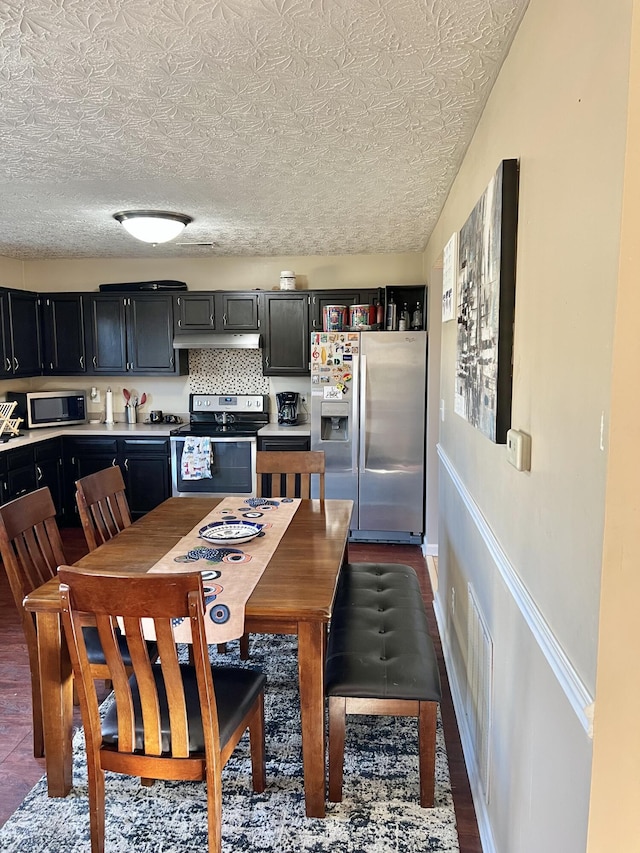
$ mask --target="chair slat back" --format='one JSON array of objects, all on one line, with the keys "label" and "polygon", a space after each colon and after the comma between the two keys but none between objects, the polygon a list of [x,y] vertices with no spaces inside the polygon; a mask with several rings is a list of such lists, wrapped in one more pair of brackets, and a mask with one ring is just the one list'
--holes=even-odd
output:
[{"label": "chair slat back", "polygon": [[20,613],[25,631],[35,640],[35,631],[31,614],[26,613],[23,606],[24,597],[45,582],[55,576],[58,566],[67,562],[55,517],[56,511],[49,489],[45,487],[20,497],[0,507],[0,552],[16,606]]},{"label": "chair slat back", "polygon": [[[132,576],[95,573],[64,565],[59,571],[63,623],[74,671],[83,673],[78,691],[83,710],[88,746],[97,751],[108,748],[134,763],[125,765],[139,776],[154,775],[145,773],[145,759],[184,759],[189,757],[188,707],[172,627],[172,620],[189,620],[192,626],[193,656],[205,734],[209,726],[210,762],[219,762],[219,737],[213,684],[204,627],[204,610],[201,573]],[[117,746],[104,747],[95,684],[91,674],[82,625],[87,613],[95,619],[115,696],[118,729]],[[115,631],[118,623],[125,633],[139,700],[134,694]],[[143,631],[151,626],[154,630],[159,652],[159,663],[151,664]],[[163,703],[168,708],[170,727],[169,752],[166,751],[166,731],[163,745],[161,710]],[[158,668],[162,669],[162,679],[157,676]],[[142,741],[140,734],[140,715],[142,719]]]},{"label": "chair slat back", "polygon": [[[262,488],[262,475],[271,475],[270,497],[300,497],[306,499],[311,497],[311,475],[317,475],[319,480],[319,498],[324,501],[325,487],[325,455],[323,451],[258,451],[256,455],[256,470],[258,477],[258,497],[265,497]],[[296,496],[296,481],[297,477],[300,485],[300,491]]]},{"label": "chair slat back", "polygon": [[111,539],[131,524],[131,516],[125,492],[125,484],[120,467],[116,465],[86,476],[76,481],[76,502],[89,550],[93,551],[100,545]]}]

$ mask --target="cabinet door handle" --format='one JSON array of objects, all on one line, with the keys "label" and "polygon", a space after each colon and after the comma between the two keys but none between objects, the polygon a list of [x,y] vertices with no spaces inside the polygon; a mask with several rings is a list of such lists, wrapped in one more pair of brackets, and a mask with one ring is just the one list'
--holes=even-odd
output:
[{"label": "cabinet door handle", "polygon": [[115,467],[116,465],[116,459],[115,457],[112,461],[112,467]]},{"label": "cabinet door handle", "polygon": [[38,482],[40,482],[43,478],[43,474],[41,468],[36,464],[37,483]]},{"label": "cabinet door handle", "polygon": [[174,358],[175,357],[171,356],[170,361],[170,365],[173,369],[174,365]]},{"label": "cabinet door handle", "polygon": [[92,359],[93,364],[94,368],[97,368],[97,356],[94,355]]},{"label": "cabinet door handle", "polygon": [[177,305],[180,306],[181,304],[181,297],[177,297]]},{"label": "cabinet door handle", "polygon": [[223,324],[226,325],[227,323],[227,317],[226,313],[223,313]]},{"label": "cabinet door handle", "polygon": [[129,468],[128,458],[125,458],[124,463],[125,470],[128,472]]},{"label": "cabinet door handle", "polygon": [[14,365],[14,371],[17,372],[19,368],[19,362],[16,356],[13,357]]},{"label": "cabinet door handle", "polygon": [[211,314],[209,319],[211,327],[212,326],[214,325],[214,316],[215,315]]},{"label": "cabinet door handle", "polygon": [[84,363],[84,357],[82,354],[80,357],[80,366],[83,371],[85,366]]},{"label": "cabinet door handle", "polygon": [[6,366],[6,370],[7,372],[11,372],[11,361],[9,357],[5,357]]},{"label": "cabinet door handle", "polygon": [[270,365],[270,358],[268,355],[265,360],[266,367],[269,367]]},{"label": "cabinet door handle", "polygon": [[180,319],[177,322],[178,327],[180,328],[182,327],[182,323]]}]

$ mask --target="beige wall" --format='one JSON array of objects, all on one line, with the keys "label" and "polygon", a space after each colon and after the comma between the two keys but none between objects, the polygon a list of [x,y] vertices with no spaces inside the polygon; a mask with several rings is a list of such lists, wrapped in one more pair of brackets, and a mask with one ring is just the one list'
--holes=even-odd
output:
[{"label": "beige wall", "polygon": [[422,256],[418,253],[395,254],[283,257],[213,257],[194,259],[152,259],[140,260],[106,259],[29,261],[25,263],[25,288],[38,291],[58,290],[85,291],[96,290],[100,284],[161,279],[171,279],[186,282],[189,290],[236,289],[278,289],[280,271],[286,269],[295,271],[298,289],[313,289],[375,287],[391,284],[410,284],[422,282]]},{"label": "beige wall", "polygon": [[624,170],[631,1],[611,4],[603,16],[600,0],[531,0],[425,254],[425,269],[432,269],[452,232],[460,229],[501,159],[519,158],[520,174],[512,425],[532,435],[532,472],[519,473],[506,462],[505,446],[495,445],[453,412],[456,323],[442,326],[441,396],[446,412],[440,427],[440,475],[439,591],[436,603],[463,725],[468,714],[467,751],[475,761],[480,744],[472,726],[475,709],[467,704],[467,593],[472,585],[493,641],[493,722],[489,737],[489,799],[474,779],[485,848],[507,853],[546,850],[583,853],[586,845],[592,744],[589,735],[590,699],[595,695],[615,303],[618,279],[619,236]]},{"label": "beige wall", "polygon": [[0,286],[9,287],[19,289],[26,289],[24,285],[24,264],[20,261],[13,259],[0,256]]},{"label": "beige wall", "polygon": [[593,772],[588,852],[640,850],[640,786],[640,728],[637,723],[640,704],[640,679],[638,675],[638,603],[640,599],[640,508],[638,480],[640,469],[640,408],[637,391],[640,360],[640,336],[637,329],[640,312],[640,289],[638,279],[640,260],[640,110],[640,3],[634,2],[626,164],[617,306],[613,355],[610,444],[606,510],[596,702]]}]

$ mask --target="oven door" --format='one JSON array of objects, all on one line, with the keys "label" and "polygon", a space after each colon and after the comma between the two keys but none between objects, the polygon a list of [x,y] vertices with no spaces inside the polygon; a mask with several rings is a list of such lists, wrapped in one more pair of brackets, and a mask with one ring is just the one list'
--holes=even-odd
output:
[{"label": "oven door", "polygon": [[256,495],[256,457],[257,441],[255,437],[239,437],[211,438],[212,457],[210,478],[196,479],[183,479],[182,474],[182,457],[185,440],[184,436],[171,436],[171,447],[172,493],[174,497],[198,497],[236,495]]}]

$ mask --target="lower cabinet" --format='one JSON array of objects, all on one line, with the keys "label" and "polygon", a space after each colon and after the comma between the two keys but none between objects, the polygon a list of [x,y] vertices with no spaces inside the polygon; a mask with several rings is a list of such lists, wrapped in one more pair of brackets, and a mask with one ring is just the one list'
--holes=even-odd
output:
[{"label": "lower cabinet", "polygon": [[33,446],[36,478],[36,488],[47,486],[50,490],[57,514],[59,524],[66,523],[67,519],[64,485],[63,444],[61,438],[54,438],[40,442]]},{"label": "lower cabinet", "polygon": [[65,438],[66,478],[66,503],[68,519],[79,523],[75,497],[75,480],[111,465],[119,465],[123,474],[129,507],[134,520],[144,515],[171,495],[170,460],[169,438],[107,438],[97,437],[87,438],[71,437]]},{"label": "lower cabinet", "polygon": [[310,450],[310,437],[306,436],[296,435],[297,436],[269,437],[258,437],[258,445],[257,449],[261,451],[306,451]]},{"label": "lower cabinet", "polygon": [[0,455],[0,499],[2,503],[10,501],[36,489],[46,486],[50,489],[60,524],[65,520],[65,505],[63,487],[63,471],[62,440],[57,438],[19,448],[8,450]]}]

